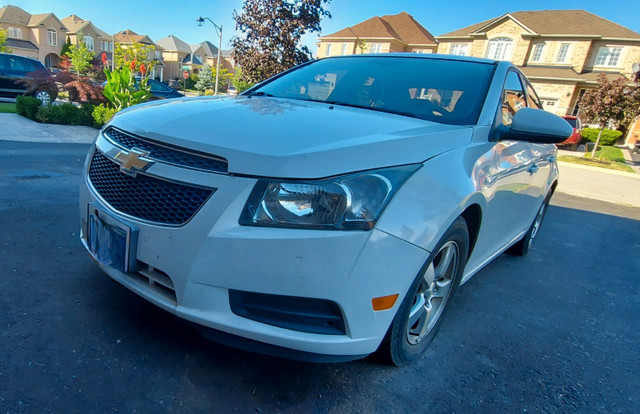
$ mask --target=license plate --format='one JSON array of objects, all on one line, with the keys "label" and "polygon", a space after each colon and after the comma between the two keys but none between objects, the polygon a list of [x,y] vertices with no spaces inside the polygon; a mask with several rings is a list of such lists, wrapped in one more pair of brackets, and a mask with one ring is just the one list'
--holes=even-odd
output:
[{"label": "license plate", "polygon": [[137,240],[137,230],[98,208],[94,204],[89,204],[88,213],[87,231],[88,235],[87,240],[89,249],[94,258],[103,265],[111,267],[124,273],[134,271],[135,263],[135,248]]}]

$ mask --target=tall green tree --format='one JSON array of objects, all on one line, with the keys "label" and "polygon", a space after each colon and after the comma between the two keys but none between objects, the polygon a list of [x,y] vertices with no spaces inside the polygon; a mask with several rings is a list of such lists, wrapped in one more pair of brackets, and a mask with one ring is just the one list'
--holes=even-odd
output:
[{"label": "tall green tree", "polygon": [[598,87],[590,90],[585,93],[580,102],[580,114],[582,119],[590,123],[594,123],[598,125],[600,129],[597,139],[592,152],[592,157],[594,157],[601,138],[603,129],[609,126],[617,127],[621,125],[628,126],[640,113],[640,88],[637,86],[630,86],[627,79],[623,77],[619,77],[615,80],[609,81],[603,72],[598,78]]},{"label": "tall green tree", "polygon": [[81,32],[77,32],[77,40],[76,44],[70,46],[67,55],[71,61],[71,65],[70,69],[78,75],[85,75],[91,67],[91,61],[93,60],[94,56],[93,52],[89,50],[84,40],[84,36]]},{"label": "tall green tree", "polygon": [[253,83],[259,82],[296,65],[312,59],[312,52],[305,46],[301,45],[301,39],[304,34],[321,31],[320,21],[325,17],[332,17],[325,7],[331,0],[245,0],[240,14],[234,10],[233,16],[236,22],[236,28],[242,35],[232,38],[233,57],[242,69],[243,80]]},{"label": "tall green tree", "polygon": [[115,60],[115,64],[117,68],[130,67],[132,62],[135,62],[133,72],[141,72],[141,67],[143,64],[150,74],[152,68],[155,66],[155,46],[135,42],[123,46],[120,43],[116,43],[114,52]]},{"label": "tall green tree", "polygon": [[212,69],[210,65],[205,61],[200,71],[198,80],[195,85],[195,89],[199,91],[203,92],[207,89],[211,89],[213,87],[214,81]]},{"label": "tall green tree", "polygon": [[13,52],[12,51],[9,47],[5,46],[6,41],[7,37],[7,30],[5,30],[0,27],[0,52],[9,53]]}]

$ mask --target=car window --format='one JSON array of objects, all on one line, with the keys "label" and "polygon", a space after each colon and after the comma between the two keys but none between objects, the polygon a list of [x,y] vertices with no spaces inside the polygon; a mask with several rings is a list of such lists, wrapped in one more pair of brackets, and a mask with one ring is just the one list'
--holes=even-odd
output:
[{"label": "car window", "polygon": [[578,128],[577,123],[577,119],[569,118],[563,118],[574,128]]},{"label": "car window", "polygon": [[170,89],[162,84],[160,83],[153,82],[149,82],[151,92],[170,92]]},{"label": "car window", "polygon": [[399,114],[447,124],[471,124],[476,122],[493,72],[493,64],[457,60],[386,57],[344,57],[322,59],[289,72],[250,92],[261,92],[266,95],[293,99],[317,101]]},{"label": "car window", "polygon": [[517,73],[513,71],[509,71],[506,80],[503,92],[502,113],[502,123],[505,125],[511,125],[513,117],[515,113],[526,106],[526,97],[519,77]]},{"label": "car window", "polygon": [[22,59],[17,57],[9,57],[9,66],[8,70],[14,73],[19,74],[25,74],[29,72],[33,72],[35,69],[33,63],[26,59]]},{"label": "car window", "polygon": [[542,109],[542,106],[538,97],[535,91],[531,85],[527,82],[526,81],[527,99],[527,106],[532,108],[541,109]]}]

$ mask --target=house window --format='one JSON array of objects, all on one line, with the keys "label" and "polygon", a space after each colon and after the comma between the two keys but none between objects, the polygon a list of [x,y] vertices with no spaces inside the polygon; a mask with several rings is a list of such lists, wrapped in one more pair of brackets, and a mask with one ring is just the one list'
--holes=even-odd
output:
[{"label": "house window", "polygon": [[570,44],[568,43],[562,43],[559,50],[556,61],[558,63],[565,63],[567,60]]},{"label": "house window", "polygon": [[622,48],[618,47],[601,47],[598,52],[598,54],[595,62],[595,66],[611,66],[613,67],[618,65],[619,59],[621,54]]},{"label": "house window", "polygon": [[331,52],[331,48],[332,44],[330,43],[326,45],[326,49],[325,56],[330,56]]},{"label": "house window", "polygon": [[452,44],[450,50],[450,54],[453,55],[468,56],[468,51],[469,45],[467,44],[461,43],[463,44]]},{"label": "house window", "polygon": [[94,51],[94,40],[92,37],[88,36],[84,36],[83,41],[84,39],[85,44],[90,51]]},{"label": "house window", "polygon": [[535,45],[535,46],[532,57],[532,62],[539,62],[542,60],[542,56],[543,50],[545,46],[545,43],[539,43]]},{"label": "house window", "polygon": [[57,33],[55,29],[51,28],[49,28],[47,32],[47,34],[48,44],[52,46],[57,46]]},{"label": "house window", "polygon": [[155,51],[155,59],[158,60],[162,59],[162,55],[160,51]]},{"label": "house window", "polygon": [[347,43],[343,43],[342,46],[341,54],[343,55],[347,55],[348,53],[348,45]]},{"label": "house window", "polygon": [[509,38],[497,38],[490,41],[487,51],[487,58],[491,59],[500,60],[510,60],[512,52],[513,40]]},{"label": "house window", "polygon": [[381,53],[382,51],[382,44],[378,43],[373,43],[372,45],[371,43],[370,53]]},{"label": "house window", "polygon": [[9,27],[8,32],[8,37],[13,38],[22,39],[22,32],[21,28],[11,27]]}]

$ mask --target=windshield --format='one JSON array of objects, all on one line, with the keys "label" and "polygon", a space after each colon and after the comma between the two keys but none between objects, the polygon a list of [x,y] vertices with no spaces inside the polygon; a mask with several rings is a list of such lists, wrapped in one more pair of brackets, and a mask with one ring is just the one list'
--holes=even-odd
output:
[{"label": "windshield", "polygon": [[574,129],[577,128],[577,119],[573,118],[564,118]]},{"label": "windshield", "polygon": [[298,68],[246,94],[323,102],[330,104],[363,108],[409,116],[447,124],[473,124],[477,121],[493,70],[493,64],[486,63],[438,59],[428,59],[412,57],[354,57],[322,59]]}]

